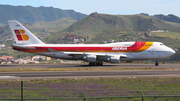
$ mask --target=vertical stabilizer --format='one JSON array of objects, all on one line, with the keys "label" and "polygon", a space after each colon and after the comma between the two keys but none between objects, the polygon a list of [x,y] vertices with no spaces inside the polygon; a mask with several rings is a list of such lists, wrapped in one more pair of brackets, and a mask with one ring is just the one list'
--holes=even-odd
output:
[{"label": "vertical stabilizer", "polygon": [[9,20],[8,23],[10,27],[12,33],[15,39],[17,45],[18,44],[45,44],[40,40],[33,34],[21,24],[17,21],[15,20]]}]

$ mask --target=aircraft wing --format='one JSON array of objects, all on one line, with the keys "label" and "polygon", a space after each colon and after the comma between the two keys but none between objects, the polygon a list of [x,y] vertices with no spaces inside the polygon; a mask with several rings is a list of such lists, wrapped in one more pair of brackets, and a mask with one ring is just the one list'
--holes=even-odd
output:
[{"label": "aircraft wing", "polygon": [[125,54],[116,54],[116,55],[101,53],[90,53],[76,52],[63,52],[64,54],[68,54],[70,56],[79,57],[83,57],[85,61],[89,59],[87,58],[91,58],[92,59],[93,57],[94,61],[97,60],[104,61],[108,61],[113,62],[113,60],[117,60],[115,61],[120,62],[121,57],[122,58],[126,58],[129,57]]},{"label": "aircraft wing", "polygon": [[[79,58],[80,57],[85,61],[90,62],[94,62],[98,60],[99,61],[105,61],[113,63],[117,63],[121,61],[121,58],[125,58],[129,57],[125,54],[115,54],[101,53],[95,53],[81,52],[59,52],[64,54],[65,54],[69,56],[78,57]],[[49,51],[53,52],[57,52],[59,51],[53,50],[55,49],[48,48]]]},{"label": "aircraft wing", "polygon": [[63,52],[64,54],[68,54],[70,56],[75,56],[80,55],[84,55],[84,53],[82,52]]}]

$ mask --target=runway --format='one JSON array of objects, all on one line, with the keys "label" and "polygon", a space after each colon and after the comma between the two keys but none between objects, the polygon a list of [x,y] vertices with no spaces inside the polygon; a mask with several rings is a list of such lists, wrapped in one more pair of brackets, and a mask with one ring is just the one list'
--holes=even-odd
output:
[{"label": "runway", "polygon": [[[53,72],[55,71],[47,72],[1,72],[0,75],[0,80],[23,80],[42,79],[51,79],[70,78],[97,78],[104,77],[111,78],[118,77],[116,78],[125,77],[134,77],[132,78],[139,77],[180,77],[180,68],[178,64],[171,64],[165,65],[165,64],[160,66],[166,68],[170,66],[172,67],[170,68],[177,68],[174,70],[135,70],[121,70],[111,71],[113,70],[105,71],[61,71]],[[49,66],[49,68],[54,68],[57,66],[60,68],[76,68],[78,67],[75,67],[80,65],[75,65],[76,66],[71,65],[66,65],[64,66],[69,66],[67,67],[62,67],[65,65],[28,65],[11,65],[9,66],[1,65],[0,68],[5,68],[3,67],[10,68],[18,66],[16,67],[21,68],[28,68],[32,66],[33,67],[38,66],[35,68],[48,68],[48,67]],[[103,66],[99,68],[109,68],[109,67],[113,68],[117,67],[121,68],[128,67],[133,67],[133,65],[134,64],[123,65],[121,64],[117,65],[113,65]],[[157,67],[150,64],[144,65],[146,64],[136,64],[138,65],[134,65],[134,68],[145,67],[145,68],[150,66],[153,68],[160,68],[159,66]],[[91,68],[93,67],[85,66],[79,67],[78,68]],[[98,67],[94,67],[92,68],[96,68]]]},{"label": "runway", "polygon": [[23,64],[25,65],[21,64],[23,65],[15,64],[7,64],[3,65],[4,64],[0,65],[0,69],[3,68],[9,69],[14,68],[151,68],[149,67],[154,68],[173,68],[180,69],[180,64],[161,64],[158,66],[153,65],[155,64],[105,64],[102,66],[90,66],[86,64]]}]

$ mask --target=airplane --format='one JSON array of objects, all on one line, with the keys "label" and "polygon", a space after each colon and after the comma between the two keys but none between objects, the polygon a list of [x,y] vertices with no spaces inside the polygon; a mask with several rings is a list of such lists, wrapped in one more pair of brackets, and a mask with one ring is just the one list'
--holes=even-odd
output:
[{"label": "airplane", "polygon": [[46,56],[60,59],[73,60],[83,60],[90,63],[88,64],[91,66],[102,66],[104,61],[105,62],[116,63],[120,63],[121,61],[134,60],[156,60],[155,65],[156,66],[158,66],[158,61],[159,59],[168,57],[173,55],[176,52],[174,50],[164,45],[163,43],[159,42],[137,42],[139,41],[133,42],[120,42],[104,44],[46,44],[39,39],[27,29],[20,23],[18,21],[14,20],[9,20],[8,23],[16,43],[10,46],[15,50]]}]

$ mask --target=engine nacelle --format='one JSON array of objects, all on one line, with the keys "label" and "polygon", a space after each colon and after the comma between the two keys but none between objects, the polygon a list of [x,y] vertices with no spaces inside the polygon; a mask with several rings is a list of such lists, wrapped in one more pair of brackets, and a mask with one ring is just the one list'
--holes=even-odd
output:
[{"label": "engine nacelle", "polygon": [[91,62],[96,62],[96,55],[86,55],[88,56],[84,56],[84,61]]},{"label": "engine nacelle", "polygon": [[113,63],[119,63],[120,61],[120,57],[111,57],[106,59],[108,60],[106,61]]}]

